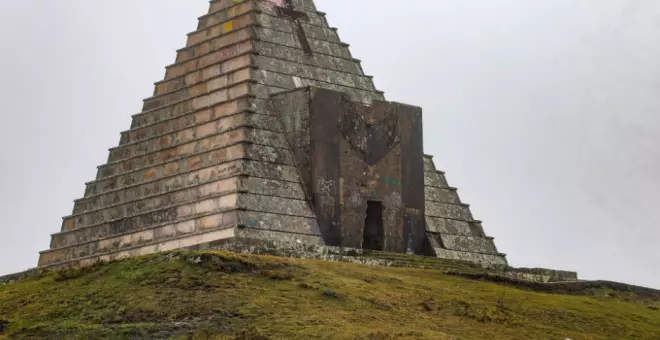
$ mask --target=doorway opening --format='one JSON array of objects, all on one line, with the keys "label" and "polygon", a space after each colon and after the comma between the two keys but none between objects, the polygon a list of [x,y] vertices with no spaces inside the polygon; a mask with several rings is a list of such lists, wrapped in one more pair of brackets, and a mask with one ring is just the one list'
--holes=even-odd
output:
[{"label": "doorway opening", "polygon": [[384,230],[382,214],[383,216],[383,207],[381,202],[375,201],[368,201],[363,233],[363,249],[379,250],[380,251],[384,250]]}]

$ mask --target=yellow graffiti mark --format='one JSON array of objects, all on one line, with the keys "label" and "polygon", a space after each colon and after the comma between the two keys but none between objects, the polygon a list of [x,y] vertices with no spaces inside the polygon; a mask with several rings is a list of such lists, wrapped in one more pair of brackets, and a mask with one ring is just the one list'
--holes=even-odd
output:
[{"label": "yellow graffiti mark", "polygon": [[65,224],[65,228],[68,230],[72,230],[73,228],[73,219],[70,219],[66,220]]},{"label": "yellow graffiti mark", "polygon": [[232,30],[233,28],[233,20],[231,20],[229,21],[224,24],[224,28],[225,32],[228,32]]}]

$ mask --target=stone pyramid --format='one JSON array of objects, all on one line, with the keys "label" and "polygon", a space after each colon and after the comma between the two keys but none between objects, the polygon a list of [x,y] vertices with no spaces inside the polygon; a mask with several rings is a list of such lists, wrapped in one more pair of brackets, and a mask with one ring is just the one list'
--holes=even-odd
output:
[{"label": "stone pyramid", "polygon": [[[358,60],[352,57],[348,46],[339,39],[336,29],[329,26],[324,13],[318,12],[312,0],[211,0],[209,13],[199,18],[198,30],[189,34],[186,46],[178,51],[175,63],[166,67],[165,78],[155,84],[154,96],[145,99],[142,112],[134,115],[130,129],[122,132],[118,147],[111,148],[107,163],[98,167],[97,178],[87,183],[84,196],[76,201],[71,215],[64,217],[60,232],[52,235],[50,249],[40,253],[39,267],[75,266],[174,249],[211,248],[242,240],[277,240],[285,243],[311,245],[326,244],[303,167],[299,165],[281,114],[272,103],[272,96],[297,89],[318,88],[341,93],[351,101],[367,105],[385,100],[383,92],[376,89],[371,76],[365,75]],[[486,236],[479,221],[474,220],[467,205],[460,201],[455,189],[449,187],[442,172],[437,171],[430,156],[423,156],[426,213],[423,237],[425,255],[472,261],[488,266],[507,266],[505,256],[497,251],[492,238]]]}]

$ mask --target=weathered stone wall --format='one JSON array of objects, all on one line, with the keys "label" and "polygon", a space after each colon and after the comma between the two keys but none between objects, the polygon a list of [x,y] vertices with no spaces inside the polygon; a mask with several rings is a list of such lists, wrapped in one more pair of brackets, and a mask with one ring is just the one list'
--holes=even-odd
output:
[{"label": "weathered stone wall", "polygon": [[[277,99],[270,103],[271,95],[311,86],[345,93],[350,101],[376,105],[385,98],[339,38],[336,29],[330,27],[323,13],[317,11],[312,0],[292,0],[299,20],[293,21],[269,2],[258,0],[211,0],[209,13],[200,17],[197,31],[189,33],[185,48],[178,50],[175,63],[166,67],[164,79],[155,83],[153,96],[145,99],[142,112],[133,115],[130,129],[122,132],[118,146],[110,149],[107,163],[99,166],[96,178],[87,183],[83,197],[75,201],[72,214],[64,218],[60,231],[52,236],[51,249],[41,253],[39,265],[58,266],[116,258],[199,244],[216,244],[230,239],[271,237],[298,243],[320,243],[322,235],[309,199],[322,188],[312,170],[313,160],[309,103],[288,103],[290,109],[283,111]],[[401,181],[425,166],[423,176],[416,176],[418,183],[395,190],[379,192],[376,198],[390,203],[399,201],[387,198],[398,192],[404,208],[394,214],[390,245],[392,251],[421,250],[425,241],[448,257],[501,263],[492,242],[442,177],[432,172],[427,164],[421,165],[421,145],[407,149],[395,147],[382,160],[387,166],[366,167],[353,160],[363,158],[354,141],[362,136],[354,136],[336,144],[340,153],[345,153],[341,172],[365,175],[343,176],[347,188],[362,186],[358,182],[378,181],[372,176],[391,177]],[[359,235],[355,226],[362,215],[348,211],[335,229],[346,236],[347,244],[358,246]],[[353,197],[350,190],[340,191],[336,203],[363,202],[370,193]],[[422,240],[416,226],[425,214],[429,241]],[[425,186],[426,202],[416,202],[419,189],[404,189]],[[410,233],[413,237],[410,247],[406,238]]]},{"label": "weathered stone wall", "polygon": [[[320,233],[304,191],[279,119],[267,105],[269,94],[278,90],[267,83],[257,64],[276,64],[275,57],[285,54],[288,58],[284,67],[292,68],[297,56],[292,31],[283,18],[269,19],[276,12],[261,1],[211,1],[209,14],[200,18],[199,29],[189,35],[186,47],[178,51],[176,62],[166,68],[164,80],[155,83],[154,96],[145,99],[142,112],[134,115],[130,130],[122,132],[118,147],[110,149],[107,163],[99,166],[96,179],[88,183],[83,197],[75,201],[73,213],[64,219],[60,233],[52,235],[51,249],[41,253],[39,266],[56,266],[116,258],[238,237],[250,233],[236,229],[269,232],[292,233],[311,243],[320,243]],[[318,65],[332,63],[334,71],[343,63],[328,55],[304,61],[316,74],[325,75]],[[288,28],[290,36],[264,26],[261,22]],[[278,41],[290,44],[285,52],[277,51]],[[309,17],[315,22],[325,22],[321,15],[310,13]],[[313,40],[316,49],[330,48],[328,44]],[[314,33],[319,37],[332,32],[328,29]],[[260,36],[273,37],[275,42],[258,40]],[[354,60],[346,63],[355,69]]]},{"label": "weathered stone wall", "polygon": [[313,199],[317,219],[326,244],[359,248],[363,246],[363,235],[368,201],[377,201],[383,203],[384,250],[403,253],[408,250],[421,254],[425,252],[426,238],[424,232],[424,199],[422,133],[421,109],[396,103],[377,101],[368,106],[348,100],[345,94],[317,88],[303,89],[285,92],[272,97],[273,108],[280,114],[308,193]]},{"label": "weathered stone wall", "polygon": [[435,256],[450,259],[468,261],[481,264],[485,267],[506,268],[508,264],[504,254],[499,253],[494,243],[493,238],[486,235],[480,221],[474,220],[468,205],[461,202],[456,189],[449,186],[443,172],[437,170],[431,156],[426,155],[424,159],[424,170],[426,213],[426,229],[429,243]]}]

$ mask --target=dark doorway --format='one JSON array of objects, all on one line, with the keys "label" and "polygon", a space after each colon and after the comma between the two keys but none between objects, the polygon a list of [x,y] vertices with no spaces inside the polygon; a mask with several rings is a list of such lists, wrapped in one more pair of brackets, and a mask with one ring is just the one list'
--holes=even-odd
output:
[{"label": "dark doorway", "polygon": [[383,215],[383,207],[381,202],[375,201],[368,201],[365,221],[363,233],[363,249],[384,250],[384,231],[382,215]]}]

